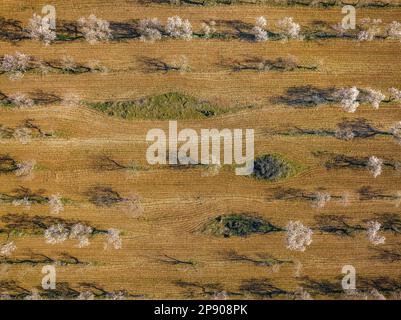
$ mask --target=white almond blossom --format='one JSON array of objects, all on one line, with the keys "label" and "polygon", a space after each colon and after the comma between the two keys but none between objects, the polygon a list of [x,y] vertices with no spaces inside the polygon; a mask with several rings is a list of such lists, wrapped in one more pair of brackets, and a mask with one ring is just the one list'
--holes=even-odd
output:
[{"label": "white almond blossom", "polygon": [[79,95],[75,93],[70,92],[65,94],[61,97],[61,105],[65,107],[73,107],[78,106],[81,104],[81,100]]},{"label": "white almond blossom", "polygon": [[93,228],[82,223],[77,223],[72,226],[70,232],[69,238],[72,239],[77,239],[79,242],[77,247],[82,248],[90,245],[89,238],[93,231]]},{"label": "white almond blossom", "polygon": [[202,22],[201,29],[205,37],[208,38],[212,36],[216,31],[216,27],[215,29],[216,24],[215,21],[211,21],[208,23],[203,23]]},{"label": "white almond blossom", "polygon": [[398,102],[401,102],[401,90],[395,88],[391,88],[389,89],[390,95],[390,99],[394,100]]},{"label": "white almond blossom", "polygon": [[54,194],[49,197],[48,204],[50,208],[50,212],[53,214],[58,214],[63,211],[64,211],[64,205],[61,198],[60,194]]},{"label": "white almond blossom", "polygon": [[366,19],[361,19],[360,22],[362,30],[359,32],[358,36],[358,40],[361,41],[372,41],[379,34],[381,30],[380,25],[383,21],[381,19],[377,19],[365,18]]},{"label": "white almond blossom", "polygon": [[114,291],[112,292],[107,294],[106,299],[113,300],[125,300],[126,298],[125,293],[122,291]]},{"label": "white almond blossom", "polygon": [[216,291],[215,293],[214,291],[213,298],[215,300],[227,300],[228,298],[228,293],[225,291]]},{"label": "white almond blossom", "polygon": [[394,196],[394,203],[395,207],[397,207],[398,208],[401,204],[401,190],[400,190],[396,191],[396,192]]},{"label": "white almond blossom", "polygon": [[260,26],[256,26],[252,28],[251,32],[254,36],[255,37],[255,41],[259,42],[266,41],[268,40],[268,36],[267,31],[262,28],[258,27]]},{"label": "white almond blossom", "polygon": [[286,247],[291,250],[300,251],[305,251],[306,247],[312,243],[312,238],[313,232],[310,228],[306,227],[299,221],[290,221],[287,226],[286,241]]},{"label": "white almond blossom", "polygon": [[285,17],[277,22],[278,33],[288,39],[289,38],[295,39],[300,38],[300,31],[301,29],[300,25],[294,22],[292,17]]},{"label": "white almond blossom", "polygon": [[313,207],[318,208],[323,208],[331,199],[331,197],[329,193],[321,192],[317,192],[313,197]]},{"label": "white almond blossom", "polygon": [[388,37],[392,39],[396,39],[401,41],[401,23],[396,21],[394,21],[388,26],[387,33]]},{"label": "white almond blossom", "polygon": [[94,14],[90,14],[88,18],[82,17],[77,21],[80,32],[84,35],[85,39],[91,44],[97,43],[99,41],[106,41],[112,38],[111,30],[110,29],[110,25],[108,21],[98,18]]},{"label": "white almond blossom", "polygon": [[69,236],[69,232],[67,228],[62,224],[55,224],[46,229],[44,235],[46,243],[53,244],[58,244],[62,243],[67,240]]},{"label": "white almond blossom", "polygon": [[64,56],[63,56],[61,60],[61,66],[63,70],[63,71],[68,72],[74,71],[77,67],[77,65],[74,58],[68,55]]},{"label": "white almond blossom", "polygon": [[89,60],[86,65],[91,71],[92,72],[97,72],[106,73],[109,71],[107,67],[103,65],[102,64],[99,60]]},{"label": "white almond blossom", "polygon": [[77,300],[94,300],[95,298],[94,294],[90,291],[85,291],[81,292],[77,298]]},{"label": "white almond blossom", "polygon": [[49,44],[56,39],[56,34],[51,28],[50,22],[48,18],[42,17],[40,15],[34,14],[32,18],[29,20],[29,24],[27,28],[28,34],[30,38],[44,42],[47,46]]},{"label": "white almond blossom", "polygon": [[13,241],[0,245],[0,256],[10,256],[16,249],[17,248]]},{"label": "white almond blossom", "polygon": [[30,142],[31,142],[32,137],[31,134],[31,130],[28,128],[18,128],[14,130],[13,135],[12,133],[13,138],[20,142],[22,144],[26,144]]},{"label": "white almond blossom", "polygon": [[348,192],[344,192],[341,196],[340,200],[339,200],[341,205],[345,207],[350,205],[351,199],[351,194]]},{"label": "white almond blossom", "polygon": [[30,176],[36,165],[36,161],[34,160],[28,160],[16,164],[17,168],[14,173],[18,177],[23,177]]},{"label": "white almond blossom", "polygon": [[25,211],[26,210],[30,210],[31,206],[31,202],[28,197],[25,197],[21,199],[16,199],[12,201],[12,204],[15,206],[24,206]]},{"label": "white almond blossom", "polygon": [[156,18],[153,18],[149,19],[143,19],[139,21],[138,28],[138,32],[140,35],[140,39],[143,41],[148,41],[153,42],[162,38],[162,32],[161,34],[162,27],[160,21]]},{"label": "white almond blossom", "polygon": [[301,287],[298,287],[296,291],[294,293],[295,300],[313,300],[313,299],[309,293]]},{"label": "white almond blossom", "polygon": [[263,16],[261,16],[257,18],[256,21],[255,25],[261,28],[265,28],[267,25],[267,19]]},{"label": "white almond blossom", "polygon": [[397,142],[397,143],[401,144],[401,121],[400,121],[396,123],[390,128],[390,132],[394,138]]},{"label": "white almond blossom", "polygon": [[42,298],[39,293],[37,289],[32,289],[30,294],[25,297],[24,296],[24,300],[42,300]]},{"label": "white almond blossom", "polygon": [[344,36],[344,35],[347,31],[348,30],[343,27],[343,23],[340,22],[336,24],[331,26],[334,31],[335,31],[337,35],[341,37]]},{"label": "white almond blossom", "polygon": [[174,16],[167,19],[167,23],[165,29],[168,34],[172,37],[177,38],[188,40],[192,39],[192,27],[188,19],[184,20],[183,20],[178,16]]},{"label": "white almond blossom", "polygon": [[255,26],[252,28],[251,33],[255,36],[255,40],[259,42],[268,40],[268,34],[265,28],[267,24],[267,21],[265,17],[261,16],[262,17],[258,17],[256,20]]},{"label": "white almond blossom", "polygon": [[340,105],[343,109],[343,110],[348,112],[353,113],[356,111],[359,106],[359,102],[357,101],[358,95],[359,97],[360,92],[356,87],[352,87],[350,88],[344,88],[340,89],[335,93],[335,97],[340,101]]},{"label": "white almond blossom", "polygon": [[109,229],[107,234],[106,241],[104,245],[104,249],[109,249],[107,248],[112,247],[115,249],[121,249],[122,247],[122,240],[120,236],[120,230],[112,228],[110,229]]},{"label": "white almond blossom", "polygon": [[301,261],[297,260],[295,261],[294,270],[294,276],[297,278],[301,277],[303,268],[303,263],[302,265]]},{"label": "white almond blossom", "polygon": [[189,72],[191,69],[187,56],[183,55],[179,56],[172,61],[171,66],[177,70],[182,73]]},{"label": "white almond blossom", "polygon": [[370,291],[370,295],[371,295],[373,299],[378,300],[386,300],[385,296],[378,291],[378,290],[374,288]]},{"label": "white almond blossom", "polygon": [[4,72],[9,73],[9,77],[12,81],[13,80],[21,79],[26,71],[27,71],[31,57],[28,55],[18,52],[17,51],[14,55],[10,55],[6,54],[2,59],[0,67],[0,71]]},{"label": "white almond blossom", "polygon": [[367,230],[366,230],[368,238],[371,243],[375,245],[384,244],[385,242],[385,237],[383,236],[378,235],[378,233],[381,227],[381,224],[377,221],[369,221],[367,224]]},{"label": "white almond blossom", "polygon": [[346,130],[339,130],[335,131],[335,137],[338,139],[348,141],[352,140],[355,136],[355,134],[352,130],[348,129],[344,129]]},{"label": "white almond blossom", "polygon": [[383,101],[385,99],[385,95],[383,94],[379,91],[368,88],[367,90],[366,88],[366,95],[364,99],[367,102],[371,104],[373,108],[377,110],[379,108],[381,101]]},{"label": "white almond blossom", "polygon": [[8,98],[10,99],[11,103],[15,104],[18,107],[22,107],[20,108],[27,107],[31,107],[34,105],[34,101],[27,96],[27,95],[20,93],[14,93],[16,94],[11,94]]},{"label": "white almond blossom", "polygon": [[368,160],[367,165],[368,170],[370,171],[374,178],[378,177],[382,173],[382,169],[383,161],[375,156],[371,156]]}]

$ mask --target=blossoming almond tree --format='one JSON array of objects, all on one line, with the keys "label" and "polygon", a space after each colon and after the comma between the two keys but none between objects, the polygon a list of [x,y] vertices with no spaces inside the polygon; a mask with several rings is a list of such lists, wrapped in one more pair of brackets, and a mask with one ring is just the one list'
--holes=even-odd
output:
[{"label": "blossoming almond tree", "polygon": [[385,99],[385,95],[380,91],[369,88],[365,89],[359,89],[355,87],[349,88],[342,88],[336,91],[334,95],[334,98],[339,101],[340,105],[344,111],[351,112],[349,113],[354,113],[358,108],[360,103],[369,103],[375,110],[379,109],[381,102]]},{"label": "blossoming almond tree", "polygon": [[401,102],[401,90],[400,90],[396,88],[392,87],[393,88],[389,88],[388,90],[390,93],[390,100],[398,102]]},{"label": "blossoming almond tree", "polygon": [[57,224],[53,225],[46,229],[44,235],[46,243],[53,244],[58,244],[62,243],[67,240],[69,235],[69,231],[64,225],[59,223],[60,224]]},{"label": "blossoming almond tree", "polygon": [[29,23],[27,27],[27,31],[30,38],[41,41],[46,45],[48,45],[56,39],[56,34],[51,28],[51,26],[49,20],[44,17],[42,18],[40,15],[34,14],[32,18],[29,21]]},{"label": "blossoming almond tree", "polygon": [[81,248],[85,247],[90,245],[89,238],[93,231],[93,228],[82,223],[77,223],[72,226],[70,231],[69,238],[72,239],[77,239],[78,241],[78,247]]},{"label": "blossoming almond tree", "polygon": [[306,227],[299,221],[290,221],[287,226],[286,231],[287,229],[286,236],[286,247],[291,250],[300,251],[305,251],[306,247],[312,243],[312,238],[313,232],[310,228]]},{"label": "blossoming almond tree", "polygon": [[93,13],[86,18],[82,17],[77,21],[79,30],[90,44],[94,44],[100,41],[107,41],[112,38],[109,22],[96,17]]},{"label": "blossoming almond tree", "polygon": [[111,247],[115,249],[121,249],[122,247],[122,240],[120,234],[121,233],[120,230],[112,228],[108,230],[107,237],[105,242],[104,247],[105,250]]},{"label": "blossoming almond tree", "polygon": [[48,203],[50,208],[50,212],[53,214],[58,214],[63,211],[64,211],[64,205],[61,198],[60,194],[54,194],[49,197]]},{"label": "blossoming almond tree", "polygon": [[30,129],[28,128],[16,128],[13,133],[12,135],[14,139],[16,139],[19,143],[23,144],[27,144],[31,142],[32,137],[31,133],[32,133]]},{"label": "blossoming almond tree", "polygon": [[81,103],[81,99],[79,95],[73,92],[68,92],[61,96],[61,105],[67,107],[72,107],[79,106]]},{"label": "blossoming almond tree", "polygon": [[138,25],[137,30],[140,35],[140,40],[145,41],[153,42],[162,38],[162,31],[163,29],[161,24],[158,18],[152,18],[150,19],[143,19],[139,21]]},{"label": "blossoming almond tree", "polygon": [[17,92],[8,96],[10,102],[18,107],[23,108],[27,107],[31,107],[34,105],[34,101],[26,95],[22,93]]},{"label": "blossoming almond tree", "polygon": [[400,121],[396,123],[390,128],[390,132],[396,141],[397,143],[401,145],[401,121]]},{"label": "blossoming almond tree", "polygon": [[17,177],[31,177],[32,175],[32,173],[36,165],[36,161],[34,160],[26,160],[28,161],[23,161],[16,164],[16,168],[15,172],[14,172]]},{"label": "blossoming almond tree", "polygon": [[388,26],[387,31],[387,36],[391,39],[401,40],[401,23],[396,21],[394,21]]},{"label": "blossoming almond tree", "polygon": [[372,88],[369,88],[365,90],[365,94],[364,101],[365,101],[371,104],[374,109],[379,109],[380,103],[385,99],[385,95],[380,92],[381,91],[370,89]]},{"label": "blossoming almond tree", "polygon": [[259,41],[257,42],[263,41],[267,41],[268,39],[268,34],[265,28],[267,24],[267,21],[265,17],[261,16],[256,19],[256,21],[255,25],[252,29],[251,32],[255,37],[255,41]]},{"label": "blossoming almond tree", "polygon": [[357,39],[358,37],[358,41],[371,41],[375,39],[375,37],[379,35],[381,31],[381,27],[380,26],[382,22],[382,19],[377,19],[365,18],[360,20],[360,28],[362,29],[358,34]]},{"label": "blossoming almond tree", "polygon": [[0,245],[0,256],[5,257],[10,256],[17,248],[13,241]]},{"label": "blossoming almond tree", "polygon": [[367,230],[366,230],[368,238],[371,243],[375,245],[384,244],[385,242],[385,237],[383,236],[378,235],[378,233],[381,227],[381,224],[377,221],[369,221],[367,224]]},{"label": "blossoming almond tree", "polygon": [[8,54],[4,55],[2,59],[1,58],[0,72],[8,73],[11,80],[14,80],[21,79],[29,67],[29,63],[31,59],[31,57],[30,56],[16,51],[14,55],[10,55]]},{"label": "blossoming almond tree", "polygon": [[331,196],[329,193],[325,192],[317,192],[313,197],[313,201],[312,206],[319,209],[325,207],[326,204],[331,200]]},{"label": "blossoming almond tree", "polygon": [[357,100],[358,97],[360,92],[356,87],[353,87],[349,88],[343,88],[339,90],[335,93],[335,97],[339,99],[340,101],[340,105],[344,111],[346,111],[352,113],[356,111],[359,106],[359,102]]},{"label": "blossoming almond tree", "polygon": [[207,23],[203,22],[201,25],[201,30],[205,38],[209,38],[213,36],[213,35],[216,31],[216,23],[215,21],[211,21]]},{"label": "blossoming almond tree", "polygon": [[78,223],[71,225],[73,226],[68,227],[61,223],[52,225],[44,231],[44,236],[46,243],[53,244],[60,244],[64,242],[68,239],[78,240],[78,248],[82,248],[90,245],[89,238],[93,233],[93,228],[82,223]]},{"label": "blossoming almond tree", "polygon": [[382,172],[383,160],[380,159],[375,156],[371,156],[368,160],[367,165],[368,170],[370,171],[374,178],[378,177]]},{"label": "blossoming almond tree", "polygon": [[284,18],[278,21],[276,25],[278,30],[278,33],[285,39],[301,39],[300,33],[301,29],[300,25],[295,22],[294,21],[292,17],[284,17]]},{"label": "blossoming almond tree", "polygon": [[190,20],[183,20],[178,16],[168,17],[165,29],[165,30],[167,34],[174,38],[178,38],[187,40],[191,40],[193,35],[192,26],[189,21]]}]

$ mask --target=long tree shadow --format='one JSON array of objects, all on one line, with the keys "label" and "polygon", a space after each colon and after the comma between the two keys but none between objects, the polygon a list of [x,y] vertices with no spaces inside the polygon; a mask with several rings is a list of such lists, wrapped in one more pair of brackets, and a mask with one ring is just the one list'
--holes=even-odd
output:
[{"label": "long tree shadow", "polygon": [[220,64],[222,66],[230,69],[235,72],[246,71],[256,71],[260,72],[269,71],[288,72],[292,71],[301,70],[317,71],[319,67],[315,66],[308,66],[300,64],[295,57],[291,56],[287,57],[280,57],[273,59],[267,59],[260,57],[253,56],[238,60],[233,60],[221,61]]},{"label": "long tree shadow", "polygon": [[247,263],[257,266],[266,267],[278,266],[286,264],[293,264],[293,261],[274,258],[271,254],[261,253],[256,254],[256,257],[250,256],[252,255],[240,254],[234,250],[230,250],[222,253],[223,257],[230,261],[234,262]]},{"label": "long tree shadow", "polygon": [[316,222],[316,229],[324,233],[333,234],[335,235],[351,237],[356,233],[365,231],[366,229],[360,225],[352,225],[348,222],[346,217],[337,215],[318,215],[314,217]]},{"label": "long tree shadow", "polygon": [[243,293],[226,291],[221,283],[209,283],[191,282],[179,280],[172,282],[177,286],[183,289],[185,289],[184,294],[187,298],[196,298],[200,297],[207,298],[216,298],[220,295],[227,296],[227,297],[234,296],[241,296]]},{"label": "long tree shadow", "polygon": [[98,299],[119,300],[129,298],[143,298],[145,295],[132,293],[125,290],[110,291],[95,283],[85,282],[78,284],[79,289],[75,289],[72,285],[67,282],[57,282],[56,289],[47,290],[42,288],[42,286],[37,286],[30,290],[21,286],[17,281],[11,280],[0,281],[0,292],[5,299],[7,297],[14,300],[31,299],[70,300],[75,299]]},{"label": "long tree shadow", "polygon": [[0,17],[0,38],[1,40],[12,41],[12,42],[24,40],[29,38],[24,29],[20,21],[13,19],[7,19],[3,17]]},{"label": "long tree shadow", "polygon": [[31,252],[29,256],[24,258],[13,259],[8,257],[0,257],[0,265],[28,265],[32,266],[41,265],[54,265],[59,266],[80,265],[88,265],[91,263],[83,261],[76,257],[68,253],[63,252],[57,258],[53,258],[47,255],[39,253],[35,253]]},{"label": "long tree shadow", "polygon": [[288,291],[280,288],[272,284],[269,279],[247,279],[249,280],[244,280],[240,286],[240,292],[248,295],[255,296],[259,298],[269,298],[269,299],[281,297],[288,297],[293,295],[293,292]]},{"label": "long tree shadow", "polygon": [[322,89],[309,85],[305,86],[293,87],[287,89],[286,94],[278,97],[273,97],[271,100],[272,103],[279,104],[284,104],[291,107],[314,107],[325,104],[335,101],[334,96],[336,89],[334,88]]},{"label": "long tree shadow", "polygon": [[371,259],[379,260],[379,261],[387,263],[392,263],[401,261],[401,253],[399,250],[391,249],[379,248],[373,247],[375,248],[371,248],[371,250],[376,253],[375,254],[371,256]]}]

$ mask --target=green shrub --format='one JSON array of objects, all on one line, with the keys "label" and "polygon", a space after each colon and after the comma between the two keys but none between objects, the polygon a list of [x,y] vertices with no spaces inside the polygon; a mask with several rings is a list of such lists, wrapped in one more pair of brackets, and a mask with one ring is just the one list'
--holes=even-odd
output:
[{"label": "green shrub", "polygon": [[263,179],[271,181],[275,181],[289,177],[293,175],[297,172],[298,167],[294,164],[286,160],[282,156],[275,154],[269,154],[258,157],[254,162],[254,169],[253,176],[259,179]]},{"label": "green shrub", "polygon": [[238,236],[242,237],[247,236],[253,233],[267,233],[271,232],[280,231],[281,229],[273,225],[268,222],[256,217],[251,216],[246,214],[229,214],[227,215],[221,215],[215,218],[209,222],[203,227],[202,232],[207,234],[211,234],[217,236],[222,236],[227,237],[234,236]]}]

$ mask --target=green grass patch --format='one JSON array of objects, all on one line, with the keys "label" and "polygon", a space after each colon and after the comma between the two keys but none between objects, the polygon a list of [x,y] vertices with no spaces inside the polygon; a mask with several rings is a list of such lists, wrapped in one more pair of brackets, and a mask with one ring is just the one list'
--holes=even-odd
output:
[{"label": "green grass patch", "polygon": [[89,107],[102,112],[108,115],[125,119],[173,120],[194,119],[203,119],[218,116],[229,112],[236,111],[244,108],[224,108],[217,106],[205,101],[201,101],[196,98],[186,94],[175,92],[171,92],[159,95],[131,101],[111,101],[95,103],[86,103]]}]

